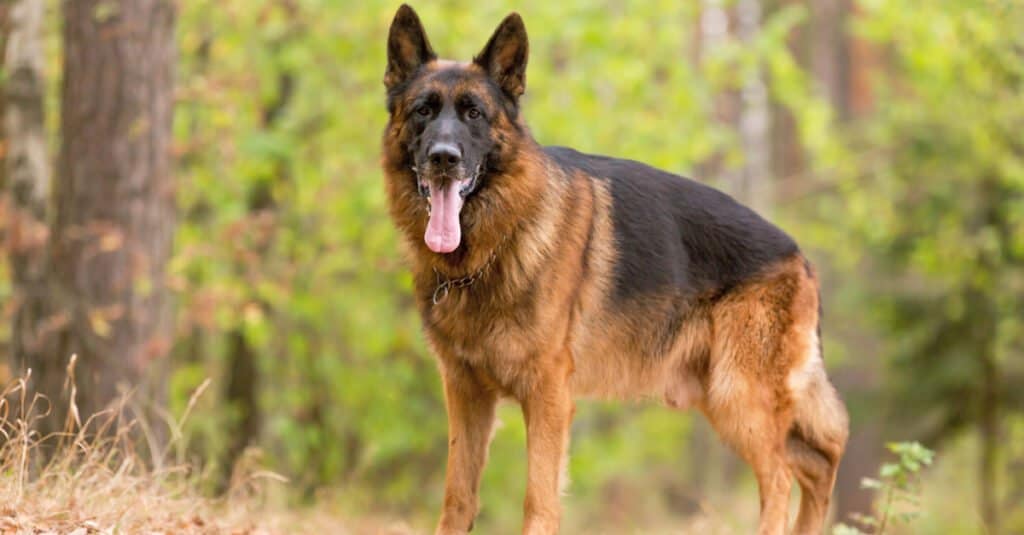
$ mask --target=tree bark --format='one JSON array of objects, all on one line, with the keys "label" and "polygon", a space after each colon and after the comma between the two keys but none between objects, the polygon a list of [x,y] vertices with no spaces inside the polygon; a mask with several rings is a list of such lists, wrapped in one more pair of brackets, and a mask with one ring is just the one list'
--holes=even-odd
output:
[{"label": "tree bark", "polygon": [[[761,68],[756,68],[743,82],[740,92],[740,112],[738,120],[738,128],[744,156],[744,167],[739,174],[735,192],[747,205],[763,215],[768,216],[773,205],[773,189],[771,179],[771,149],[768,135],[771,123],[770,110],[768,103],[768,91],[763,79],[763,74]],[[762,7],[761,0],[738,0],[736,4],[737,32],[740,39],[746,43],[753,43],[760,31],[762,16]]]},{"label": "tree bark", "polygon": [[[847,89],[844,95],[846,99],[845,118],[857,118],[865,116],[872,112],[875,106],[875,97],[871,84],[871,78],[879,73],[890,70],[881,57],[881,51],[864,37],[854,34],[849,37],[846,47],[847,71],[844,75]],[[863,12],[856,1],[850,1],[847,5],[847,19],[855,19]]]},{"label": "tree bark", "polygon": [[[844,456],[840,465],[834,490],[834,507],[833,518],[835,522],[856,523],[853,519],[854,514],[868,515],[874,510],[875,492],[860,485],[864,477],[876,477],[883,456],[885,435],[876,415],[882,410],[876,400],[877,396],[878,372],[869,366],[856,367],[847,366],[838,369],[832,375],[837,389],[842,392],[850,407],[861,408],[861,414],[853,411],[851,415],[851,432]],[[864,354],[874,354],[870,350]]]},{"label": "tree bark", "polygon": [[[979,470],[978,474],[980,510],[988,534],[998,535],[1002,532],[999,481],[1000,464],[999,457],[1002,434],[1001,426],[1002,410],[1003,373],[997,355],[997,334],[1001,310],[995,298],[989,293],[993,290],[974,289],[969,294],[968,303],[974,302],[976,311],[972,315],[978,322],[975,332],[977,352],[981,361],[981,386],[978,421],[980,436]],[[1005,199],[1010,198],[997,179],[987,178],[981,185],[986,203],[983,219],[987,227],[996,229],[999,237],[999,251],[1012,251],[1012,225],[1006,219]],[[998,280],[998,273],[1007,266],[1007,257],[1002,253],[989,252],[980,258],[980,264],[990,280]]]},{"label": "tree bark", "polygon": [[839,118],[847,118],[849,114],[850,73],[849,68],[849,44],[845,26],[849,17],[849,0],[818,0],[809,3],[811,18],[809,26],[811,37],[809,56],[810,70]]},{"label": "tree bark", "polygon": [[[223,464],[225,470],[220,490],[226,490],[235,464],[242,456],[245,450],[258,439],[263,420],[259,399],[260,374],[256,352],[247,339],[241,326],[236,326],[228,334],[229,343],[228,380],[225,396],[226,404],[236,410],[239,418],[233,429]],[[260,181],[255,182],[248,192],[248,209],[250,216],[255,219],[262,214],[273,214],[278,207],[271,190],[274,183],[286,180],[288,171],[287,161],[276,161],[271,175]],[[269,131],[276,127],[279,119],[289,105],[294,95],[295,75],[286,69],[277,74],[277,95],[263,108],[261,118],[262,128]],[[269,254],[271,237],[258,247],[256,253],[261,258]],[[239,264],[234,267],[239,277],[244,277],[246,266]],[[266,310],[270,306],[260,302],[261,307]]]},{"label": "tree bark", "polygon": [[[55,352],[32,354],[29,364],[38,369],[39,388],[53,399],[58,399],[68,356],[77,354],[78,409],[83,419],[107,407],[123,390],[138,387],[134,400],[162,405],[165,390],[159,373],[172,338],[171,325],[165,281],[165,266],[170,256],[176,219],[170,152],[175,56],[175,8],[171,0],[65,0],[63,37],[65,54],[61,106],[62,141],[55,192],[55,213],[50,252],[52,287],[50,302],[65,316],[63,325],[50,334],[56,342]],[[55,403],[47,425],[60,427],[66,414],[66,403]]]},{"label": "tree bark", "polygon": [[[5,65],[6,45],[8,34],[10,30],[8,23],[8,15],[11,5],[10,3],[0,3],[0,72],[3,72]],[[4,95],[4,91],[0,91],[0,188],[4,188],[5,184],[5,172],[4,168],[6,164],[5,158],[6,150],[5,133],[3,123],[6,95]],[[0,80],[5,79],[0,76]]]},{"label": "tree bark", "polygon": [[[707,62],[730,38],[730,14],[724,0],[701,0],[700,16],[698,20],[697,43],[696,47],[698,65]],[[724,154],[718,153],[711,158],[698,164],[697,175],[718,180],[725,191],[743,201],[747,200],[743,197],[743,175],[741,170],[730,167],[725,161]],[[713,100],[713,116],[716,121],[738,129],[741,104],[739,92],[732,89],[716,91]]]},{"label": "tree bark", "polygon": [[259,373],[254,350],[246,339],[244,333],[240,327],[231,330],[228,334],[228,374],[225,395],[226,404],[237,412],[238,420],[232,424],[227,448],[222,466],[223,470],[218,490],[223,493],[228,490],[235,464],[242,456],[245,450],[258,436],[262,425],[262,416],[259,405]]},{"label": "tree bark", "polygon": [[1000,534],[1000,509],[997,489],[998,453],[1000,438],[999,406],[998,393],[999,384],[997,367],[990,342],[982,358],[984,389],[981,400],[980,431],[981,445],[979,473],[980,505],[983,520],[989,534],[996,535]]},{"label": "tree bark", "polygon": [[49,325],[45,320],[50,317],[46,295],[46,286],[48,226],[46,220],[51,177],[44,117],[44,51],[42,39],[44,0],[19,0],[8,5],[3,58],[6,79],[3,88],[3,135],[5,142],[3,173],[6,198],[7,223],[5,245],[11,269],[12,299],[14,303],[10,344],[11,366],[14,375],[25,375],[31,355],[54,349],[47,342],[46,331]]}]

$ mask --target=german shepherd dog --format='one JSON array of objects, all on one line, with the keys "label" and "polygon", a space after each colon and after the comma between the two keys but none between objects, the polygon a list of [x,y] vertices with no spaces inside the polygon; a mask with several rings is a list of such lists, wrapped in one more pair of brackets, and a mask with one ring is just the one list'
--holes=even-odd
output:
[{"label": "german shepherd dog", "polygon": [[819,330],[819,290],[814,270],[789,236],[725,194],[698,183],[633,161],[581,153],[568,148],[540,146],[532,137],[520,113],[528,55],[527,33],[518,13],[504,19],[478,56],[466,63],[438,59],[414,10],[403,4],[389,28],[385,81],[389,119],[384,133],[382,162],[391,214],[408,249],[425,336],[439,363],[450,424],[445,493],[437,534],[469,532],[478,509],[477,489],[486,458],[498,399],[511,397],[521,404],[527,431],[528,468],[523,533],[557,533],[560,520],[560,484],[564,479],[569,431],[576,397],[655,398],[674,408],[697,407],[709,420],[719,435],[752,466],[761,492],[759,534],[782,534],[787,526],[787,506],[793,476],[803,491],[795,532],[821,533],[848,432],[846,409],[824,373]]}]

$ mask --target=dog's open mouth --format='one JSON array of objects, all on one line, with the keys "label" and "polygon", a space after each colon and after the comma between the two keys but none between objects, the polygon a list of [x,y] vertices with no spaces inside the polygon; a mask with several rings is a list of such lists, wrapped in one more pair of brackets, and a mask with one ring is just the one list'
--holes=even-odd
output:
[{"label": "dog's open mouth", "polygon": [[461,231],[460,214],[467,196],[474,191],[478,182],[479,170],[467,178],[459,180],[451,180],[443,186],[429,183],[421,178],[417,178],[417,183],[420,195],[426,198],[429,205],[429,219],[423,240],[432,251],[443,254],[453,252],[461,243]]},{"label": "dog's open mouth", "polygon": [[[457,181],[460,185],[458,190],[460,195],[465,198],[476,189],[479,179],[480,170],[479,169],[468,179]],[[417,183],[418,191],[421,197],[428,199],[431,197],[431,185],[425,180],[417,176]]]}]

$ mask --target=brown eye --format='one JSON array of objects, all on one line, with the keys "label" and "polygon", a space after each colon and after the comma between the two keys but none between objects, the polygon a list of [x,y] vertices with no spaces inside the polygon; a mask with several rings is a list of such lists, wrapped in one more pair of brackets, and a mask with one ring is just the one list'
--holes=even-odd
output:
[{"label": "brown eye", "polygon": [[479,109],[474,107],[475,108],[470,108],[467,112],[467,117],[470,119],[476,119],[480,118],[482,114],[481,113]]},{"label": "brown eye", "polygon": [[416,110],[417,113],[422,116],[427,116],[431,115],[432,111],[429,105],[420,105]]}]

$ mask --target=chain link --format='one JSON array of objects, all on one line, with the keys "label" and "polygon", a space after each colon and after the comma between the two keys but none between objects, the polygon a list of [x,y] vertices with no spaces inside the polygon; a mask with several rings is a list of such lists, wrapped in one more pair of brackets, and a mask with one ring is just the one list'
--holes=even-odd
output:
[{"label": "chain link", "polygon": [[434,305],[437,305],[445,299],[452,289],[457,289],[467,287],[471,285],[482,277],[495,260],[499,250],[505,239],[503,238],[501,242],[495,248],[490,255],[485,263],[475,272],[469,275],[454,279],[450,279],[444,278],[438,270],[434,268],[437,284],[432,296],[431,300]]}]

